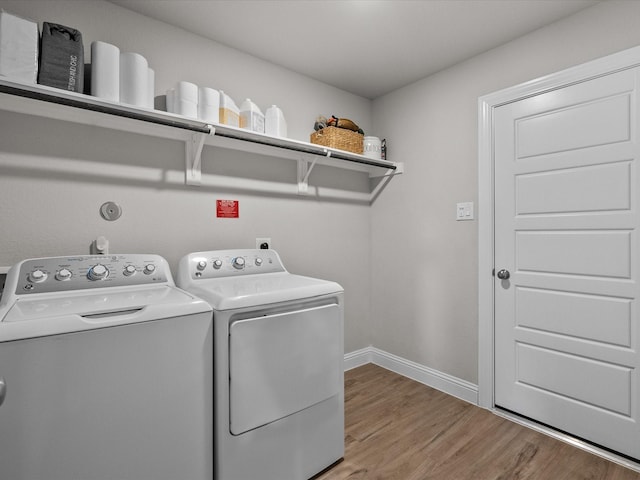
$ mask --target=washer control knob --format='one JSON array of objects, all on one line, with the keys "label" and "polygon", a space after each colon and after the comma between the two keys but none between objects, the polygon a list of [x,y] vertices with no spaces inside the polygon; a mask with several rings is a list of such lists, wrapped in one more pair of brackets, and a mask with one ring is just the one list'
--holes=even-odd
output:
[{"label": "washer control knob", "polygon": [[244,268],[245,264],[245,259],[242,257],[237,257],[233,259],[232,263],[235,268],[240,270]]},{"label": "washer control knob", "polygon": [[223,263],[220,259],[215,259],[213,263],[213,267],[216,269],[220,269],[221,268]]},{"label": "washer control knob", "polygon": [[33,283],[37,283],[45,281],[47,277],[47,273],[39,269],[36,269],[30,273],[28,277],[29,281]]},{"label": "washer control knob", "polygon": [[90,268],[87,274],[87,278],[92,281],[96,281],[105,279],[109,275],[109,271],[107,267],[101,264],[96,264]]},{"label": "washer control knob", "polygon": [[70,280],[72,276],[72,272],[68,269],[66,268],[62,268],[57,272],[55,276],[56,280],[63,281]]},{"label": "washer control knob", "polygon": [[255,259],[255,265],[257,266],[261,266],[263,262],[263,260],[259,257]]},{"label": "washer control knob", "polygon": [[143,270],[144,274],[149,275],[155,273],[156,268],[154,264],[146,264]]},{"label": "washer control knob", "polygon": [[126,276],[131,276],[135,274],[136,272],[136,267],[133,265],[128,265],[124,268],[123,273]]},{"label": "washer control knob", "polygon": [[207,262],[203,260],[202,260],[197,263],[197,268],[199,271],[203,271],[206,267],[207,266]]}]

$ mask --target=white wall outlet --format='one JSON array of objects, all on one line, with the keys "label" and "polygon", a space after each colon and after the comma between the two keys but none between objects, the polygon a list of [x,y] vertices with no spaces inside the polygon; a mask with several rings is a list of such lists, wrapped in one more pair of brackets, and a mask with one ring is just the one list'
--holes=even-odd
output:
[{"label": "white wall outlet", "polygon": [[256,249],[269,249],[273,248],[270,237],[257,237],[256,240]]},{"label": "white wall outlet", "polygon": [[456,218],[457,221],[470,220],[474,220],[474,206],[473,202],[466,202],[462,203],[457,203]]}]

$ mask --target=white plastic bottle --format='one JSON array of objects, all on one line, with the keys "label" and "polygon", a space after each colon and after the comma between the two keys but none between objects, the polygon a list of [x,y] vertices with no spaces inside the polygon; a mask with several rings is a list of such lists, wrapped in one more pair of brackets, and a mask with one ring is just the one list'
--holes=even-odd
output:
[{"label": "white plastic bottle", "polygon": [[242,128],[261,133],[265,133],[265,117],[258,106],[248,98],[247,98],[240,107],[240,128]]},{"label": "white plastic bottle", "polygon": [[224,91],[220,90],[220,98],[219,117],[220,123],[231,126],[235,127],[239,127],[239,110],[237,106],[230,96],[224,93]]},{"label": "white plastic bottle", "polygon": [[265,134],[278,137],[287,137],[287,126],[282,110],[275,105],[273,105],[267,109],[265,119]]}]

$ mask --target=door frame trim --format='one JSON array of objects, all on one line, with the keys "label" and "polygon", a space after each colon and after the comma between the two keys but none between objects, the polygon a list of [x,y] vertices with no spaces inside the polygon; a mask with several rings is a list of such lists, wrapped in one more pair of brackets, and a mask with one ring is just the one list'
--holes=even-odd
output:
[{"label": "door frame trim", "polygon": [[640,66],[640,47],[634,47],[573,67],[480,97],[478,101],[478,233],[479,237],[478,292],[479,325],[478,338],[478,405],[488,409],[495,409],[494,398],[495,384],[494,373],[494,344],[495,340],[494,321],[494,309],[495,281],[492,273],[495,266],[494,235],[495,230],[494,207],[494,180],[495,176],[494,153],[494,110],[503,105],[617,72]]}]

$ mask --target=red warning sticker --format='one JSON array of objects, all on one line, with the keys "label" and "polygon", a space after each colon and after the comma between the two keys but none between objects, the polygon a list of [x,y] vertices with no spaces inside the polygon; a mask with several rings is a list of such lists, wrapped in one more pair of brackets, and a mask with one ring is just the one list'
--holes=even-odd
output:
[{"label": "red warning sticker", "polygon": [[216,200],[216,213],[218,218],[239,218],[239,201],[235,200]]}]

